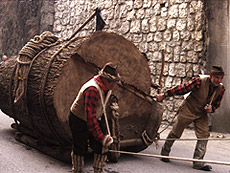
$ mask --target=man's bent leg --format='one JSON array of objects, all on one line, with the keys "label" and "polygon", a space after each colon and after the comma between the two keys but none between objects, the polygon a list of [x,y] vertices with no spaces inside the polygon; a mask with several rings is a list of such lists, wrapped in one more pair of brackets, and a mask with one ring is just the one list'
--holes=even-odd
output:
[{"label": "man's bent leg", "polygon": [[71,153],[72,163],[72,173],[81,173],[83,172],[84,164],[84,156],[82,156],[74,154],[73,150]]},{"label": "man's bent leg", "polygon": [[[196,159],[203,159],[204,156],[206,152],[206,148],[207,146],[208,140],[198,140],[196,146],[193,158]],[[212,167],[209,165],[205,165],[205,163],[201,162],[193,162],[193,168],[196,169],[207,171],[211,171]]]},{"label": "man's bent leg", "polygon": [[69,117],[69,123],[72,134],[73,150],[71,153],[72,163],[72,172],[75,173],[79,173],[83,171],[84,163],[84,155],[86,155],[88,148],[88,143],[87,141],[89,137],[89,133],[88,131],[86,122],[80,119],[74,115],[70,112]]},{"label": "man's bent leg", "polygon": [[[199,140],[199,138],[208,138],[210,135],[208,128],[208,116],[206,115],[204,115],[199,118],[200,119],[195,120],[194,124],[195,126],[195,132],[198,139],[194,153],[193,159],[203,159],[206,152],[206,151],[208,140]],[[207,171],[211,171],[212,167],[209,165],[204,164],[206,163],[198,162],[193,162],[193,167],[194,169],[198,169]]]},{"label": "man's bent leg", "polygon": [[105,154],[96,154],[95,152],[94,157],[94,166],[93,164],[94,169],[94,173],[103,173],[104,171],[104,169],[106,165],[107,155]]},{"label": "man's bent leg", "polygon": [[[94,152],[94,162],[93,166],[94,170],[94,173],[103,173],[106,165],[107,156],[108,148],[102,145],[103,144],[95,140],[93,136],[90,135],[90,141],[89,139],[90,145]],[[99,120],[99,122],[100,126],[103,133],[106,134],[107,130],[105,123],[105,120],[103,115],[100,122]]]},{"label": "man's bent leg", "polygon": [[92,138],[91,137],[90,144],[91,147],[94,151],[94,162],[93,166],[94,170],[94,173],[103,173],[104,171],[104,169],[106,165],[107,156],[108,148],[105,147],[100,143]]},{"label": "man's bent leg", "polygon": [[[173,144],[173,143],[176,141],[172,139],[177,138],[176,134],[175,136],[172,132],[170,132],[165,142],[163,148],[162,146],[161,155],[164,156],[169,156],[169,154],[171,150],[171,148]],[[170,160],[167,158],[161,158],[161,160],[165,162],[169,162]]]},{"label": "man's bent leg", "polygon": [[[169,134],[161,151],[161,155],[165,156],[169,156],[170,151],[172,146],[175,141],[175,138],[180,138],[184,130],[193,120],[193,116],[189,110],[188,111],[187,107],[185,107],[179,111],[177,117],[176,123],[174,124],[173,128]],[[161,160],[165,162],[169,162],[170,160],[167,158],[162,158]]]}]

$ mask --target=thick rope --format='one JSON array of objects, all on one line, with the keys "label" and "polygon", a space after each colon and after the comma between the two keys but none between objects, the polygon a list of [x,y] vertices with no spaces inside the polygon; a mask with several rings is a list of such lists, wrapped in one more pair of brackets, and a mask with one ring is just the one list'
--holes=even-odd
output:
[{"label": "thick rope", "polygon": [[[17,62],[15,75],[14,79],[15,83],[14,88],[12,95],[12,98],[14,98],[14,103],[16,103],[24,96],[26,97],[27,82],[28,78],[29,72],[31,68],[33,60],[37,58],[38,57],[37,55],[51,47],[56,45],[60,43],[60,42],[56,36],[50,32],[43,32],[40,36],[36,36],[32,39],[23,47],[19,53],[19,57],[17,58]],[[60,52],[64,50],[70,43],[76,40],[77,39],[72,37],[82,29],[82,28],[76,32],[72,35],[71,39],[54,54],[49,62],[49,66],[48,66],[47,70],[49,70],[51,64],[54,59],[60,60],[57,56]],[[40,102],[41,106],[45,108],[43,96],[43,93],[40,92]],[[50,127],[53,132],[55,131],[51,125],[50,122],[49,118],[48,118],[45,110],[44,114],[48,121],[48,123]],[[48,72],[47,71],[42,84],[42,92],[44,89],[44,84],[47,78],[47,76]],[[62,143],[59,138],[56,132],[54,134],[58,139],[60,143]],[[27,105],[25,105],[26,112],[28,112],[29,113]],[[41,137],[40,133],[36,130],[35,130],[37,134]],[[86,22],[88,23],[92,18],[92,17]],[[11,107],[13,108],[13,104]]]},{"label": "thick rope", "polygon": [[36,36],[32,39],[20,50],[19,55],[17,58],[17,63],[15,75],[15,85],[13,95],[14,99],[14,103],[17,103],[20,98],[22,98],[24,94],[26,89],[25,87],[29,72],[29,67],[28,67],[31,63],[32,59],[40,52],[45,49],[53,46],[57,44],[58,42],[58,37],[57,37],[53,34],[51,32],[45,31],[47,32],[43,32],[40,36]]},{"label": "thick rope", "polygon": [[[14,80],[14,85],[11,85],[11,87],[14,86],[13,92],[11,93],[10,94],[13,99],[14,97],[14,102],[11,103],[12,112],[14,112],[14,107],[13,105],[19,101],[23,96],[26,97],[28,77],[33,61],[43,52],[48,48],[58,44],[58,37],[57,37],[50,32],[43,32],[40,36],[36,36],[27,43],[21,50],[16,60],[17,64],[15,65]],[[38,130],[37,130],[33,124],[32,117],[28,116],[33,127],[33,131],[36,135],[42,139],[42,134],[41,136]],[[27,104],[24,99],[23,106],[25,111],[29,116],[29,112]],[[13,73],[11,79],[13,82]],[[11,88],[10,91],[12,90]]]},{"label": "thick rope", "polygon": [[213,164],[226,165],[230,166],[230,162],[217,161],[207,160],[192,159],[188,158],[175,157],[167,156],[157,155],[151,154],[137,153],[131,152],[121,151],[109,150],[109,152],[119,153],[124,154],[132,155],[141,156],[149,157],[160,158],[166,158],[174,160],[185,161],[192,162],[209,163]]},{"label": "thick rope", "polygon": [[[111,129],[112,137],[117,140],[114,140],[114,142],[115,144],[119,144],[120,146],[120,135],[119,137],[120,133],[119,120],[119,115],[118,111],[119,107],[117,99],[113,94],[110,99],[110,107],[112,114],[111,118],[112,122],[112,127]],[[113,96],[113,100],[112,98]]]},{"label": "thick rope", "polygon": [[53,34],[51,32],[45,31],[47,32],[43,32],[40,36],[36,36],[32,39],[20,50],[19,55],[24,56],[22,55],[29,57],[31,59],[39,52],[45,48],[54,46],[58,40],[58,37],[57,37]]},{"label": "thick rope", "polygon": [[62,147],[64,146],[64,144],[62,138],[53,126],[52,124],[52,120],[48,115],[45,103],[44,95],[45,89],[45,85],[47,81],[48,76],[50,69],[51,66],[54,60],[61,61],[63,60],[57,57],[70,43],[74,41],[78,41],[78,44],[75,46],[77,47],[81,44],[82,40],[81,38],[76,38],[76,37],[65,43],[62,47],[58,49],[56,53],[52,55],[47,64],[47,68],[46,66],[41,83],[39,94],[39,102],[42,109],[41,108],[42,113],[44,116],[49,127],[52,132],[52,133],[56,138],[59,142]]},{"label": "thick rope", "polygon": [[[118,151],[120,150],[120,138],[119,117],[118,108],[119,110],[118,99],[113,95],[111,95],[109,102],[110,103],[109,108],[111,112],[111,133],[113,140],[113,142],[111,146],[110,145],[110,149]],[[111,153],[112,160],[113,159],[115,159],[116,162],[120,156],[120,153]]]},{"label": "thick rope", "polygon": [[[34,122],[32,118],[32,116],[28,116],[28,117],[30,121],[30,123],[32,127],[33,132],[34,132],[43,143],[45,143],[44,137],[43,136],[38,129],[34,124]],[[32,59],[28,69],[28,72],[27,77],[32,67],[35,60],[44,52],[49,48],[46,48],[41,51]],[[24,94],[26,98],[27,96],[27,90],[28,76],[27,79],[25,82],[25,90]],[[30,115],[27,103],[26,102],[25,106],[27,113],[27,115]]]}]

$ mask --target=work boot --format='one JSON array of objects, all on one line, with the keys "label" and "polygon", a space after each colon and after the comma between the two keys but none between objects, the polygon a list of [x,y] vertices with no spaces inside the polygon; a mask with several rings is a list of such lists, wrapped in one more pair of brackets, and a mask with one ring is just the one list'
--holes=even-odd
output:
[{"label": "work boot", "polygon": [[[171,139],[176,138],[179,138],[171,132],[170,132],[168,136],[165,142],[163,148],[162,146],[161,155],[164,156],[169,156],[169,154],[171,150],[171,148],[173,144],[175,141],[176,140],[171,140]],[[161,161],[166,162],[170,162],[170,159],[166,158],[161,158]],[[168,139],[170,139],[170,140],[167,140]]]},{"label": "work boot", "polygon": [[107,156],[108,155],[104,155],[96,154],[95,152],[94,157],[94,166],[93,164],[94,169],[94,173],[102,173],[104,172],[104,168],[106,164]]},{"label": "work boot", "polygon": [[[204,156],[206,152],[206,148],[207,146],[208,140],[198,140],[196,146],[193,158],[196,159],[203,159]],[[209,165],[204,164],[206,163],[200,162],[193,162],[193,168],[195,169],[207,171],[211,171],[212,169],[213,168]]]},{"label": "work boot", "polygon": [[84,156],[76,155],[72,152],[74,151],[71,152],[72,164],[72,173],[83,173],[84,161]]}]

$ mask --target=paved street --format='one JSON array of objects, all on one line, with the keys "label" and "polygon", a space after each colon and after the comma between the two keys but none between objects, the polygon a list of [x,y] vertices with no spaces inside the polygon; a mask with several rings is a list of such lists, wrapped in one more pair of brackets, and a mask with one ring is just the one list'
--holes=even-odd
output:
[{"label": "paved street", "polygon": [[[71,172],[71,165],[63,163],[37,151],[19,142],[14,139],[14,130],[10,126],[14,121],[0,111],[0,144],[1,148],[0,157],[0,173],[66,173]],[[165,163],[156,158],[139,156],[127,155],[122,155],[117,163],[108,163],[105,170],[105,173],[162,173],[170,172],[171,173],[192,173],[205,172],[192,169],[192,163],[190,162],[179,161],[173,160],[169,163]],[[229,151],[230,141],[210,141],[208,145],[208,150],[204,160],[214,160],[219,161],[230,162],[230,149]],[[192,158],[193,153],[195,145],[195,141],[177,141],[173,147],[171,155],[177,157],[181,157]],[[212,173],[230,173],[230,166],[212,164],[213,169]],[[85,172],[89,173],[93,173],[93,169],[92,167],[93,161],[91,156],[86,159]],[[156,154],[160,154],[160,148],[156,150],[155,144],[153,144],[141,153]],[[181,138],[194,138],[194,134],[192,130],[186,130]],[[169,129],[167,129],[163,134],[162,132],[161,138],[165,138],[167,136]],[[217,133],[212,133],[212,137],[216,137]],[[163,141],[158,142],[161,148]],[[229,138],[230,134],[223,134]]]}]

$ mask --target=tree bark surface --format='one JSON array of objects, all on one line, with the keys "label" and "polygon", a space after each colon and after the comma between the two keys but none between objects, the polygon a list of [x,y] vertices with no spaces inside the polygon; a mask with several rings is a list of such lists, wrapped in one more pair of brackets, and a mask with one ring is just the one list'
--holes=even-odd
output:
[{"label": "tree bark surface", "polygon": [[[45,143],[51,145],[71,148],[71,135],[68,124],[68,115],[70,107],[82,85],[91,78],[98,73],[99,69],[106,63],[110,61],[117,65],[122,81],[123,81],[148,94],[150,93],[150,83],[151,81],[150,72],[147,61],[134,44],[118,34],[99,31],[85,38],[78,38],[70,42],[64,41],[58,44],[48,48],[33,59],[29,67],[26,90],[25,95],[16,103],[14,103],[14,92],[15,84],[18,79],[14,77],[17,63],[17,57],[11,57],[5,64],[0,67],[0,108],[5,113],[16,120],[20,126],[32,131],[29,135]],[[113,93],[118,98],[119,106],[120,139],[124,141],[131,139],[139,139],[145,130],[152,140],[156,135],[163,111],[162,106],[155,101],[149,102],[139,97],[133,93],[118,85],[117,85]],[[146,148],[146,144],[142,143],[137,145],[133,144],[120,148],[131,151],[140,151]]]}]

